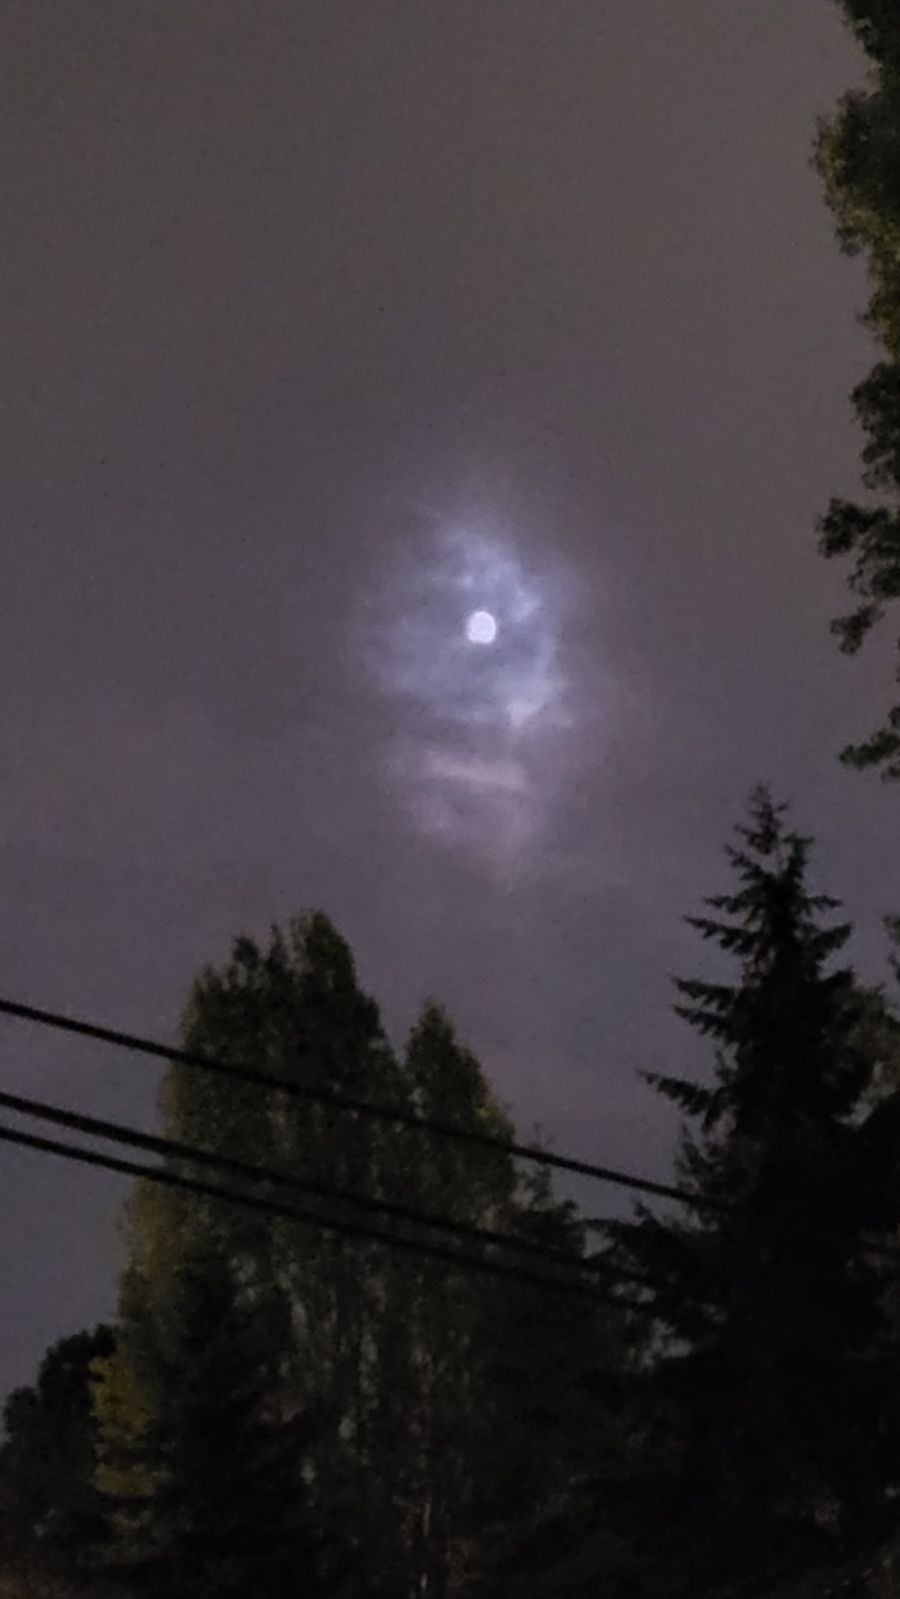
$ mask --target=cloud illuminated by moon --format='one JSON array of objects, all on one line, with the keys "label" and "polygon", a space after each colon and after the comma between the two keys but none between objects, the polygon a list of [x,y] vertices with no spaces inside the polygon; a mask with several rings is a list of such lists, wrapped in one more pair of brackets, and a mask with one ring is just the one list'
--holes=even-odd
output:
[{"label": "cloud illuminated by moon", "polygon": [[[385,689],[440,721],[464,729],[491,727],[499,734],[518,734],[560,722],[564,715],[563,681],[559,665],[560,602],[554,584],[530,571],[508,540],[476,529],[456,529],[417,552],[421,564],[402,571],[386,585],[369,654]],[[472,650],[465,624],[483,613],[492,619],[496,630],[492,649]]]},{"label": "cloud illuminated by moon", "polygon": [[548,758],[547,739],[558,739],[568,724],[565,683],[560,664],[564,604],[561,585],[548,564],[542,572],[525,560],[510,537],[474,524],[443,530],[416,550],[417,559],[386,577],[383,591],[371,608],[366,655],[380,685],[396,710],[397,734],[390,768],[417,824],[437,838],[507,861],[527,844],[539,830],[553,761]]},{"label": "cloud illuminated by moon", "polygon": [[427,753],[424,769],[429,776],[442,782],[458,783],[476,790],[520,794],[526,788],[526,777],[520,765],[511,760],[492,760],[474,755],[464,755],[437,749]]}]

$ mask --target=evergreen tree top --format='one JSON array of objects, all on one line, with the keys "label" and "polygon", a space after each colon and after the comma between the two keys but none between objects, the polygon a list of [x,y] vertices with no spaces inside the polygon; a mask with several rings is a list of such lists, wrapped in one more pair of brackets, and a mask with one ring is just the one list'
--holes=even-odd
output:
[{"label": "evergreen tree top", "polygon": [[790,1120],[844,1119],[855,1109],[871,1067],[857,1040],[864,1001],[850,969],[831,966],[850,935],[850,924],[825,919],[839,909],[839,901],[810,889],[809,876],[810,840],[787,826],[784,806],[775,804],[767,790],[759,787],[751,797],[748,820],[737,829],[738,843],[727,848],[737,886],[706,901],[712,915],[687,917],[687,922],[739,964],[736,982],[677,979],[678,1013],[718,1047],[715,1077],[711,1086],[666,1076],[650,1078],[659,1089],[707,1131],[727,1120],[733,1131],[752,1136],[774,1115]]}]

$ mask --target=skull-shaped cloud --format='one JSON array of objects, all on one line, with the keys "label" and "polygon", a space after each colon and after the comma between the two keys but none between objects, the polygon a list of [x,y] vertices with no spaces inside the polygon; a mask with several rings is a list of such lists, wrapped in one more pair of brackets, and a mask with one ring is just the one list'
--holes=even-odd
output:
[{"label": "skull-shaped cloud", "polygon": [[548,738],[559,736],[567,724],[565,682],[559,658],[565,598],[558,575],[530,567],[509,538],[491,529],[466,526],[439,533],[394,571],[373,609],[366,653],[381,688],[397,705],[399,732],[389,767],[419,825],[449,842],[467,844],[506,864],[533,838],[540,825],[547,788]]}]

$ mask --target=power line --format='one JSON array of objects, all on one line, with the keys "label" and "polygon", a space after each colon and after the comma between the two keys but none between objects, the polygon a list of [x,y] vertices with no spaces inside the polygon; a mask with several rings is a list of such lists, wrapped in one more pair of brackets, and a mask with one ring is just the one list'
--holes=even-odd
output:
[{"label": "power line", "polygon": [[0,1090],[0,1107],[61,1127],[170,1158],[182,1160],[248,1181],[285,1188],[307,1196],[348,1205],[416,1226],[442,1232],[469,1242],[529,1254],[605,1281],[627,1281],[642,1287],[659,1286],[644,1274],[575,1255],[572,1251],[461,1221],[400,1202],[380,1198],[318,1180],[299,1177],[255,1163],[152,1134],[27,1097]]},{"label": "power line", "polygon": [[640,1301],[629,1301],[577,1279],[550,1275],[400,1234],[384,1232],[361,1223],[282,1205],[257,1195],[241,1194],[159,1166],[147,1166],[135,1161],[104,1153],[0,1124],[0,1141],[119,1174],[152,1182],[203,1197],[218,1199],[267,1215],[298,1222],[356,1240],[373,1242],[459,1267],[504,1277],[535,1287],[556,1289],[624,1310],[653,1315],[650,1305]]},{"label": "power line", "polygon": [[333,1090],[302,1085],[246,1065],[234,1064],[202,1053],[165,1045],[155,1040],[0,997],[0,1013],[41,1026],[85,1037],[169,1062],[173,1062],[313,1104],[319,1104],[343,1112],[357,1114],[395,1126],[498,1152],[517,1159],[583,1176],[645,1194],[676,1201],[697,1208],[718,1208],[715,1203],[684,1189],[571,1157],[558,1155],[537,1146],[523,1144],[475,1129],[465,1128],[397,1108],[374,1104]]}]

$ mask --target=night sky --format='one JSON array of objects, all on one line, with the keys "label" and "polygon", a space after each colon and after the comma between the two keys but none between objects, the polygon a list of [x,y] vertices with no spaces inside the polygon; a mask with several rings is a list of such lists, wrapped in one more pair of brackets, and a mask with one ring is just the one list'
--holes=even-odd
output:
[{"label": "night sky", "polygon": [[[880,916],[900,906],[894,855],[898,793],[841,769],[835,751],[880,720],[889,686],[883,650],[848,664],[827,635],[843,583],[815,554],[814,520],[830,493],[854,488],[857,444],[846,395],[868,365],[862,269],[840,257],[809,156],[815,121],[861,73],[861,61],[825,0],[181,0],[177,3],[6,0],[0,58],[2,511],[0,992],[170,1038],[195,969],[224,955],[232,934],[322,906],[346,934],[398,1040],[426,994],[444,1000],[526,1132],[537,1124],[570,1152],[658,1174],[669,1165],[672,1124],[638,1074],[704,1060],[670,1011],[670,976],[706,959],[678,919],[723,883],[721,848],[752,784],[766,778],[821,840],[822,877],[855,916],[867,971],[881,975]],[[110,1310],[121,1183],[6,1149],[0,1152],[1,1388],[30,1376],[46,1342]],[[151,1065],[5,1023],[2,1078],[7,1085],[147,1123],[158,1077]],[[466,619],[479,608],[496,618],[492,644],[470,643]]]}]

